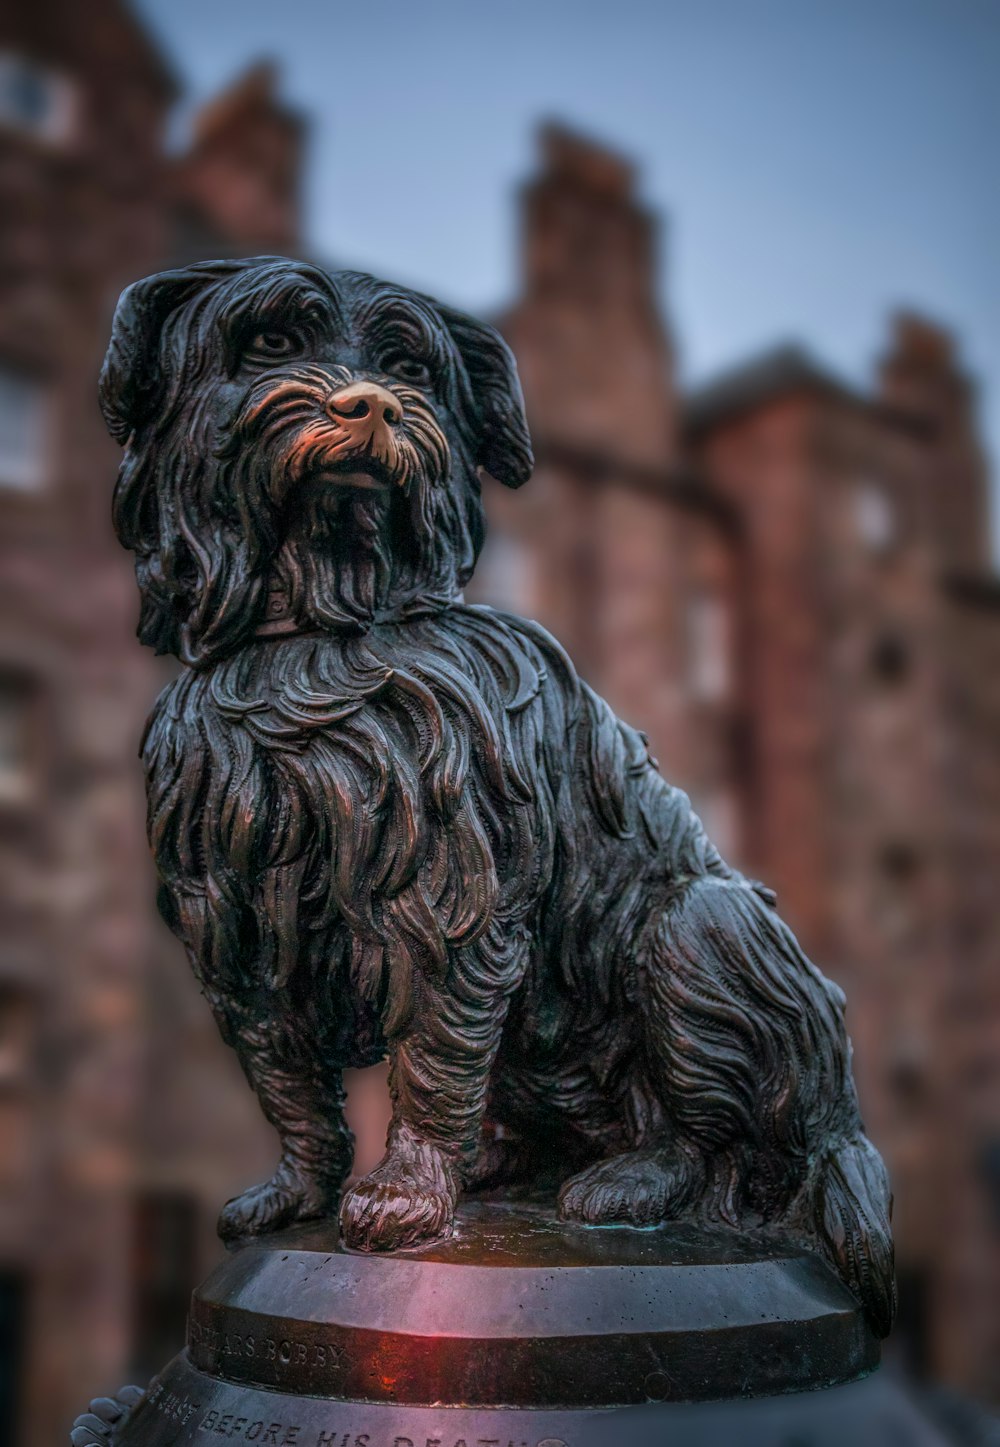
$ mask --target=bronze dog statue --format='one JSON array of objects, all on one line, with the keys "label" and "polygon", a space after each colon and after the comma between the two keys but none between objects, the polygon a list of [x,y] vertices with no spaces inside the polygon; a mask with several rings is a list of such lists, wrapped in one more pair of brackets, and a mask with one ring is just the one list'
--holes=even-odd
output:
[{"label": "bronze dog statue", "polygon": [[[459,1192],[555,1170],[564,1220],[646,1226],[674,1219],[795,1235],[823,1250],[884,1333],[894,1305],[888,1180],[858,1116],[841,995],[806,959],[763,891],[723,863],[682,792],[664,783],[639,736],[581,681],[557,644],[536,624],[460,601],[484,539],[480,474],[519,488],[533,465],[514,359],[496,331],[427,298],[368,277],[272,258],[199,264],[138,282],[121,297],[101,382],[104,417],[125,450],[113,506],[118,537],[135,554],[142,641],[188,665],[157,701],[142,747],[161,905],[282,1144],[275,1176],[225,1206],[219,1230],[233,1240],[338,1210],[345,1243],[369,1251],[410,1247],[449,1231]],[[353,1161],[340,1072],[389,1055],[393,1118],[383,1162],[340,1196]]]}]

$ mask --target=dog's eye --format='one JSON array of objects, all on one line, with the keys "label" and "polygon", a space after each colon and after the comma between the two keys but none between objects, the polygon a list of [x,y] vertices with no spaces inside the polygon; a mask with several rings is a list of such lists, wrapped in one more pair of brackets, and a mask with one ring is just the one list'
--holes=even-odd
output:
[{"label": "dog's eye", "polygon": [[291,355],[297,348],[296,339],[288,333],[280,332],[259,332],[253,338],[248,349],[251,355],[261,358],[279,358]]},{"label": "dog's eye", "polygon": [[399,355],[388,358],[383,364],[385,371],[397,377],[401,380],[420,386],[427,385],[431,379],[430,369],[425,362],[411,356]]}]

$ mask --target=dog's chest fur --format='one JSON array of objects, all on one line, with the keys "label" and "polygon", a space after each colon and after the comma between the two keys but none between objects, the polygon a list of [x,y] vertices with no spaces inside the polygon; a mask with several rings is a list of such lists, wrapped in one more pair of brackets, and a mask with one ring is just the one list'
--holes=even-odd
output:
[{"label": "dog's chest fur", "polygon": [[[409,997],[413,972],[441,976],[451,951],[479,939],[497,922],[520,923],[552,874],[549,811],[532,807],[546,764],[545,723],[565,739],[571,690],[544,688],[547,670],[541,641],[484,610],[456,608],[444,616],[352,636],[329,634],[260,640],[206,671],[187,671],[159,699],[144,740],[151,839],[164,888],[167,919],[184,938],[203,978],[220,987],[284,986],[301,970],[336,974],[384,1013]],[[513,859],[532,861],[529,869],[511,867]]]},{"label": "dog's chest fur", "polygon": [[610,976],[617,970],[615,926],[651,865],[666,889],[686,842],[702,837],[684,796],[667,788],[649,764],[643,743],[580,683],[558,646],[540,629],[486,609],[454,607],[439,615],[351,636],[320,634],[258,641],[208,670],[186,673],[161,696],[144,740],[151,838],[161,878],[164,914],[187,945],[200,976],[215,989],[238,992],[334,981],[393,1033],[407,1018],[421,980],[445,985],[455,955],[477,954],[495,982],[513,989],[529,967],[527,939],[544,935],[564,974],[586,973],[585,956],[600,956],[605,985],[590,977],[587,992],[606,1005]]}]

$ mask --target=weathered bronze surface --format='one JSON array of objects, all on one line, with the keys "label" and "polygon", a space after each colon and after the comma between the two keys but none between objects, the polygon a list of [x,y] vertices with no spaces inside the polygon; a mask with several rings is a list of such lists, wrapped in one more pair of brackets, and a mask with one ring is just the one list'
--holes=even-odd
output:
[{"label": "weathered bronze surface", "polygon": [[[805,958],[764,889],[722,861],[683,794],[661,778],[643,740],[586,687],[554,640],[535,624],[460,601],[484,539],[481,480],[523,485],[533,464],[513,357],[495,330],[422,296],[356,273],[330,273],[277,257],[193,266],[138,282],[122,296],[102,377],[103,414],[125,451],[114,500],[115,528],[136,559],[142,641],[187,665],[157,702],[142,745],[161,905],[282,1144],[275,1176],[224,1207],[219,1231],[233,1243],[338,1213],[344,1246],[365,1253],[399,1252],[448,1238],[462,1193],[551,1179],[561,1221],[594,1227],[680,1225],[731,1242],[773,1234],[819,1254],[854,1295],[876,1337],[889,1329],[894,1303],[888,1181],[858,1116],[840,993]],[[341,1070],[389,1055],[393,1114],[384,1160],[345,1191],[353,1144],[344,1120]],[[513,1383],[527,1368],[501,1350],[494,1364]],[[409,1260],[363,1268],[405,1276]],[[596,1390],[586,1371],[575,1374],[575,1392]]]},{"label": "weathered bronze surface", "polygon": [[195,1294],[188,1333],[191,1364],[208,1375],[297,1395],[339,1396],[372,1402],[534,1408],[641,1403],[651,1400],[699,1400],[788,1390],[851,1379],[876,1366],[879,1348],[855,1300],[818,1257],[790,1243],[735,1240],[730,1232],[707,1234],[680,1227],[652,1231],[594,1231],[555,1222],[551,1208],[469,1203],[460,1208],[455,1235],[436,1246],[384,1257],[342,1251],[333,1223],[295,1228],[235,1253]]}]

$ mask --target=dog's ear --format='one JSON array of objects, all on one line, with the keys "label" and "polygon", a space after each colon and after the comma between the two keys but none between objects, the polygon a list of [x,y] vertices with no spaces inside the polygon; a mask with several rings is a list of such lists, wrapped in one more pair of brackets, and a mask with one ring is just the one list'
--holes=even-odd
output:
[{"label": "dog's ear", "polygon": [[223,278],[247,262],[201,262],[184,268],[157,273],[129,286],[120,296],[114,316],[111,338],[100,376],[99,393],[101,409],[108,429],[114,439],[124,445],[134,430],[150,417],[160,392],[162,382],[159,358],[161,330],[171,313],[208,285]]},{"label": "dog's ear", "polygon": [[437,302],[437,308],[462,358],[471,385],[478,432],[477,464],[498,481],[511,488],[518,488],[530,478],[534,463],[523,398],[514,357],[508,345],[493,327]]}]

